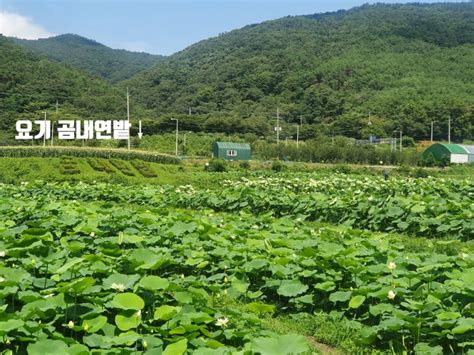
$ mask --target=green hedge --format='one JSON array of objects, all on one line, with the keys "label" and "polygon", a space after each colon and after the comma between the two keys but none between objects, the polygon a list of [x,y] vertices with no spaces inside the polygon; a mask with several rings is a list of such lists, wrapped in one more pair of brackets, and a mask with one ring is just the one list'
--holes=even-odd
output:
[{"label": "green hedge", "polygon": [[38,147],[16,146],[4,146],[0,148],[0,157],[57,157],[66,156],[83,157],[104,158],[108,159],[113,158],[127,160],[132,160],[136,159],[151,162],[170,164],[179,164],[180,160],[174,156],[151,152],[136,150],[114,149],[110,149],[86,147]]}]

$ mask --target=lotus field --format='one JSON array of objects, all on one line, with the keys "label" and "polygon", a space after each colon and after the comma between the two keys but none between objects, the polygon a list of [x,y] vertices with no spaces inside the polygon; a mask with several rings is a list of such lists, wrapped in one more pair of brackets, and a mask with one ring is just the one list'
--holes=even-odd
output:
[{"label": "lotus field", "polygon": [[210,189],[165,186],[35,182],[0,186],[0,333],[4,353],[54,354],[186,354],[308,354],[317,351],[310,341],[314,334],[286,334],[267,326],[272,318],[287,317],[296,320],[322,312],[350,324],[356,344],[367,353],[415,353],[419,354],[474,353],[474,262],[472,240],[474,236],[474,184],[471,180],[415,179],[392,179],[385,181],[377,177],[341,175],[325,176],[308,173],[287,173],[283,175],[236,177]]}]

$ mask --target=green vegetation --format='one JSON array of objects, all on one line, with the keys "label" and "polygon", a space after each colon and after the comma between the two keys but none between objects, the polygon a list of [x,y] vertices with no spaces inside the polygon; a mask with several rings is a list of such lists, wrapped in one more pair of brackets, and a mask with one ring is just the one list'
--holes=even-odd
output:
[{"label": "green vegetation", "polygon": [[[46,349],[54,349],[61,353],[76,353],[90,350],[126,353],[161,352],[172,354],[247,351],[251,353],[306,354],[321,341],[348,353],[387,351],[395,353],[459,353],[471,351],[474,332],[472,305],[473,299],[474,245],[448,239],[430,240],[356,230],[352,228],[307,223],[304,216],[313,210],[307,205],[285,217],[287,200],[294,199],[293,191],[314,197],[323,195],[335,203],[324,208],[352,213],[353,204],[341,205],[337,202],[348,198],[340,191],[345,179],[345,195],[364,193],[365,201],[382,202],[376,196],[394,193],[400,203],[408,203],[402,209],[420,214],[419,221],[425,221],[424,213],[433,208],[442,208],[437,220],[454,231],[472,227],[472,202],[462,215],[452,209],[472,199],[472,182],[428,179],[413,181],[394,179],[387,183],[368,177],[359,179],[300,174],[285,176],[284,185],[276,178],[225,181],[216,191],[187,186],[176,187],[136,186],[112,184],[28,183],[0,186],[0,280],[2,287],[0,326],[4,349],[42,355]],[[243,207],[253,196],[277,211],[261,214],[256,203]],[[414,217],[405,214],[398,217],[401,223],[414,224]],[[378,216],[384,221],[384,209],[378,208]],[[203,200],[204,189],[210,194],[209,200]],[[278,195],[271,189],[279,185]],[[223,208],[235,214],[222,213]],[[175,208],[182,204],[187,210]],[[440,204],[446,199],[446,209]]]},{"label": "green vegetation", "polygon": [[[204,162],[198,162],[185,165],[187,166],[162,164],[149,162],[150,169],[158,176],[154,177],[146,177],[137,169],[133,176],[128,176],[122,173],[112,166],[108,160],[100,158],[74,158],[80,173],[72,175],[64,175],[60,173],[60,168],[61,158],[52,158],[27,157],[23,158],[0,158],[0,182],[7,183],[18,184],[22,182],[31,182],[36,180],[57,182],[60,181],[68,181],[73,184],[82,181],[91,183],[98,182],[107,182],[137,185],[155,184],[156,185],[172,185],[177,186],[191,183],[196,186],[200,186],[204,187],[209,186],[215,187],[223,178],[217,174],[209,174],[204,172]],[[239,171],[232,170],[225,176],[230,179],[235,174],[239,174]]]},{"label": "green vegetation", "polygon": [[[117,119],[117,117],[126,117],[126,109],[124,105],[125,93],[101,79],[95,78],[77,69],[53,62],[32,53],[15,44],[10,40],[0,35],[0,142],[4,144],[14,141],[15,121],[22,119],[36,120],[44,118],[43,111],[49,111],[51,119]],[[60,116],[53,113],[57,101],[61,108]]]},{"label": "green vegetation", "polygon": [[[413,140],[428,139],[432,120],[435,140],[446,139],[448,116],[452,123],[452,138],[455,142],[474,138],[474,85],[470,78],[474,77],[473,7],[471,3],[444,4],[366,5],[346,11],[306,16],[289,17],[248,26],[198,43],[174,55],[161,59],[143,54],[113,51],[95,42],[72,35],[59,36],[51,39],[19,42],[63,62],[58,63],[29,51],[5,37],[0,38],[0,142],[11,142],[14,129],[13,122],[18,119],[38,119],[46,109],[52,118],[89,119],[126,117],[125,102],[125,88],[130,87],[133,133],[136,137],[136,118],[142,118],[145,136],[169,132],[175,127],[170,117],[178,118],[183,131],[233,134],[237,135],[252,134],[257,141],[263,136],[273,143],[276,108],[280,107],[282,128],[281,139],[295,139],[296,125],[302,121],[299,139],[306,140],[341,136],[367,139],[371,134],[380,137],[394,137],[394,130],[403,129],[405,145],[413,145]],[[156,60],[157,64],[127,80],[112,84],[74,68],[77,66],[116,81],[148,66]],[[118,60],[120,69],[110,64],[110,57]],[[188,147],[183,145],[182,153],[189,156]],[[60,108],[58,116],[54,113],[57,100]],[[208,146],[197,155],[208,154]],[[190,106],[193,115],[186,115]]]},{"label": "green vegetation", "polygon": [[[474,7],[469,3],[446,4],[366,5],[348,11],[286,18],[248,26],[201,42],[167,58],[114,50],[78,36],[66,35],[38,41],[13,40],[0,36],[0,145],[0,172],[0,352],[18,354],[84,354],[88,353],[185,355],[273,354],[470,354],[474,352],[474,166],[421,167],[415,140],[427,138],[433,120],[436,140],[443,137],[450,116],[454,141],[474,138]],[[55,141],[56,146],[12,146],[16,119],[40,119],[46,110],[50,119],[125,119],[125,87],[130,86],[133,124],[141,118],[145,135],[140,140],[133,126],[130,151],[126,141]],[[213,141],[250,142],[254,161],[234,162],[208,158]],[[391,136],[403,128],[403,151],[391,152],[388,146],[356,144],[355,138]],[[275,144],[274,117],[277,106],[281,114],[280,145]],[[175,157],[174,117],[179,120],[178,152],[182,159]],[[430,156],[422,163],[433,165]]]},{"label": "green vegetation", "polygon": [[[279,176],[231,178],[223,181],[218,175],[215,181],[221,180],[214,189],[195,190],[190,184],[187,188],[163,187],[144,187],[141,193],[133,192],[133,201],[157,207],[172,205],[176,207],[200,209],[205,208],[228,212],[247,211],[252,214],[279,217],[289,216],[303,220],[327,222],[366,230],[403,233],[409,235],[433,238],[446,237],[468,240],[474,236],[474,228],[472,194],[474,187],[472,180],[414,179],[391,179],[385,182],[382,177],[354,176],[339,174],[331,176],[299,173],[295,174],[285,173]],[[51,189],[65,198],[75,199],[79,190],[84,199],[94,199],[96,186],[84,187],[72,187],[68,184],[63,186],[51,185]],[[132,192],[111,188],[107,195],[110,199],[121,200]],[[45,192],[49,196],[50,190],[46,187],[40,191],[36,191],[33,197],[37,198]]]},{"label": "green vegetation", "polygon": [[111,165],[112,165],[118,170],[125,175],[130,176],[135,176],[135,174],[131,167],[129,163],[121,160],[115,159],[110,159],[109,161]]},{"label": "green vegetation", "polygon": [[110,173],[115,172],[115,169],[110,165],[108,161],[94,158],[90,158],[86,160],[92,168],[97,171],[102,172]]},{"label": "green vegetation", "polygon": [[153,152],[136,150],[116,149],[111,148],[107,149],[88,147],[73,147],[69,146],[63,147],[12,146],[4,146],[0,148],[0,157],[55,157],[67,155],[67,156],[82,157],[113,158],[129,160],[137,159],[146,161],[173,164],[178,164],[180,160],[175,157],[169,155]]},{"label": "green vegetation", "polygon": [[13,38],[16,43],[36,53],[44,56],[50,59],[81,69],[93,75],[115,82],[129,78],[141,71],[149,68],[161,60],[164,57],[149,54],[112,49],[94,41],[74,34],[66,34],[44,39],[32,40],[17,39]]},{"label": "green vegetation", "polygon": [[[150,70],[140,74],[123,84],[134,88],[138,101],[158,114],[165,112],[172,114],[185,113],[190,105],[195,115],[187,120],[183,117],[183,129],[212,132],[268,134],[273,126],[277,106],[283,114],[283,135],[294,135],[293,125],[299,122],[301,115],[305,124],[300,136],[307,140],[316,134],[337,135],[368,139],[369,135],[392,136],[394,130],[403,129],[405,135],[417,139],[429,138],[431,120],[434,121],[435,139],[446,138],[448,115],[452,120],[452,137],[455,141],[474,137],[473,114],[474,100],[473,71],[474,66],[473,7],[471,3],[446,4],[366,5],[346,11],[308,16],[288,17],[242,28],[199,43],[167,58]],[[162,122],[171,129],[168,118]]]},{"label": "green vegetation", "polygon": [[80,174],[80,168],[79,170],[78,164],[76,160],[70,157],[62,157],[60,160],[59,170],[61,174],[68,175],[75,175]]},{"label": "green vegetation", "polygon": [[142,176],[152,178],[150,177],[155,177],[157,176],[155,172],[153,170],[151,166],[151,165],[139,160],[132,160],[131,163],[132,165]]}]

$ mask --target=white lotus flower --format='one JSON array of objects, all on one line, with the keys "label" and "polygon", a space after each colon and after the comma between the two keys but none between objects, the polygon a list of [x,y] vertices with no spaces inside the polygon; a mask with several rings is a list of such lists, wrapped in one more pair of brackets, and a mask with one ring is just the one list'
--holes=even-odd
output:
[{"label": "white lotus flower", "polygon": [[392,300],[396,297],[396,293],[392,290],[391,289],[388,293],[387,297]]},{"label": "white lotus flower", "polygon": [[125,290],[125,286],[123,284],[119,283],[112,283],[111,288],[117,291],[122,292]]},{"label": "white lotus flower", "polygon": [[138,318],[140,318],[142,315],[142,311],[140,310],[138,310],[136,316]]},{"label": "white lotus flower", "polygon": [[219,327],[225,328],[227,325],[229,321],[230,320],[226,317],[222,318],[217,319],[216,324],[215,322],[216,326],[221,326]]},{"label": "white lotus flower", "polygon": [[391,262],[388,264],[388,268],[391,270],[393,270],[397,267],[395,262]]},{"label": "white lotus flower", "polygon": [[6,253],[5,251],[0,251],[0,257],[5,257]]},{"label": "white lotus flower", "polygon": [[74,325],[74,323],[72,320],[68,322],[67,326],[69,329],[73,329]]},{"label": "white lotus flower", "polygon": [[5,280],[5,278],[1,277],[0,278],[0,283],[4,282]]},{"label": "white lotus flower", "polygon": [[469,255],[463,252],[459,254],[461,255],[460,256],[463,260],[467,258]]}]

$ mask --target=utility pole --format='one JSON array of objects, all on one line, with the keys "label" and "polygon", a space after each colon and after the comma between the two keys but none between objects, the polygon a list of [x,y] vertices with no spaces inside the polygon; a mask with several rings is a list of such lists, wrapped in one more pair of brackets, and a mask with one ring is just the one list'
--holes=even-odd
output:
[{"label": "utility pole", "polygon": [[280,123],[279,108],[277,108],[277,117],[276,115],[277,121],[276,131],[277,137],[277,145],[279,145],[279,141],[280,129],[281,129],[280,127]]},{"label": "utility pole", "polygon": [[297,128],[296,135],[296,146],[298,150],[299,148],[299,130],[300,126],[296,125],[296,130]]},{"label": "utility pole", "polygon": [[431,121],[431,133],[430,138],[431,136],[431,142],[433,142],[433,135],[434,123],[435,122]]},{"label": "utility pole", "polygon": [[51,138],[51,140],[50,145],[53,146],[54,142],[54,120],[52,123]]},{"label": "utility pole", "polygon": [[175,148],[175,155],[178,156],[178,143],[179,127],[179,123],[178,119],[172,118],[171,119],[172,121],[176,121],[176,131]]},{"label": "utility pole", "polygon": [[128,148],[130,151],[130,117],[129,100],[129,95],[128,86],[127,89],[127,117],[128,135]]},{"label": "utility pole", "polygon": [[184,146],[186,146],[186,136],[187,134],[191,134],[193,132],[186,132],[185,134],[184,132],[183,145]]},{"label": "utility pole", "polygon": [[192,110],[190,106],[188,109],[188,113],[191,117],[192,113]]},{"label": "utility pole", "polygon": [[402,150],[403,144],[402,146],[403,138],[403,134],[401,129],[400,132],[400,152],[402,152]]},{"label": "utility pole", "polygon": [[303,122],[303,118],[301,114],[300,116],[300,126],[302,127]]},{"label": "utility pole", "polygon": [[44,129],[45,129],[43,137],[43,147],[47,146],[46,145],[46,125],[47,113],[46,111],[42,112],[44,113]]},{"label": "utility pole", "polygon": [[449,114],[448,119],[448,143],[451,144],[451,119]]},{"label": "utility pole", "polygon": [[58,106],[59,108],[58,100],[56,100],[56,114],[58,114]]}]

